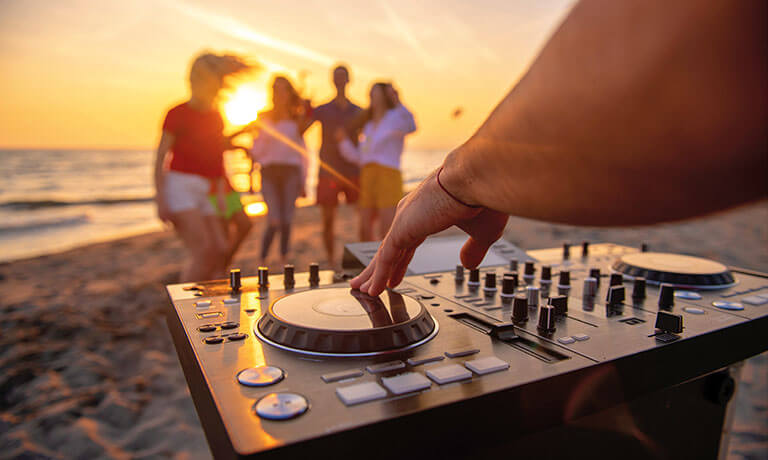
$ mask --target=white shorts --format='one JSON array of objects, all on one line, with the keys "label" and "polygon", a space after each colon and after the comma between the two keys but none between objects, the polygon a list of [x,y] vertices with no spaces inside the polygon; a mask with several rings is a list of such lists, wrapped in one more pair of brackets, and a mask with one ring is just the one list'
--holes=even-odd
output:
[{"label": "white shorts", "polygon": [[216,213],[214,208],[208,197],[210,189],[210,180],[204,177],[194,174],[184,173],[176,171],[168,171],[165,176],[164,185],[164,191],[166,203],[170,213],[174,214],[177,213],[192,210],[198,210],[204,215],[215,215]]}]

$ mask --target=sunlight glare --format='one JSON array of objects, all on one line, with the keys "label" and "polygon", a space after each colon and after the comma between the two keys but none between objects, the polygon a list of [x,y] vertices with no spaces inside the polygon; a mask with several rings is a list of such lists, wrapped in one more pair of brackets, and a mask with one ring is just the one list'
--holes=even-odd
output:
[{"label": "sunlight glare", "polygon": [[265,215],[267,212],[267,205],[263,202],[254,202],[245,206],[244,210],[248,216],[252,217]]},{"label": "sunlight glare", "polygon": [[230,94],[226,96],[222,106],[224,114],[227,120],[231,125],[238,126],[245,125],[255,120],[258,114],[267,104],[267,97],[266,92],[253,86],[252,85],[240,85]]}]

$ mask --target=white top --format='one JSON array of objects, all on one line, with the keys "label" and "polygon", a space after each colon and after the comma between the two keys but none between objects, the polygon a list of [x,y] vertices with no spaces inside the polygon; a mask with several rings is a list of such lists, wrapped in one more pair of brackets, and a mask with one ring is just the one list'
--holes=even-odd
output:
[{"label": "white top", "polygon": [[373,163],[399,170],[401,157],[404,147],[404,139],[406,135],[416,131],[416,125],[413,115],[403,105],[399,105],[387,111],[378,122],[370,121],[363,128],[360,145],[357,147],[347,138],[339,145],[342,156],[349,161],[361,165]]},{"label": "white top", "polygon": [[[253,161],[258,162],[262,167],[270,165],[294,165],[300,167],[304,184],[306,182],[308,163],[308,154],[303,137],[299,132],[297,122],[286,118],[275,123],[265,118],[263,122],[261,131],[254,141],[250,154]],[[303,153],[298,152],[298,147]]]}]

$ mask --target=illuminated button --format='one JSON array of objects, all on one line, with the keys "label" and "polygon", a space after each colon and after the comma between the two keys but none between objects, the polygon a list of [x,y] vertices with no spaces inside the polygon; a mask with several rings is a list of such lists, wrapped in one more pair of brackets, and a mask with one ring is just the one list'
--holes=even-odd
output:
[{"label": "illuminated button", "polygon": [[253,387],[262,387],[272,385],[281,381],[284,377],[284,371],[278,367],[270,366],[258,366],[244,369],[237,374],[237,379],[240,384]]},{"label": "illuminated button", "polygon": [[400,369],[405,367],[405,363],[401,361],[397,360],[398,361],[393,361],[371,365],[367,366],[366,369],[372,374],[385,372]]},{"label": "illuminated button", "polygon": [[741,303],[728,301],[713,301],[712,305],[720,309],[731,311],[739,311],[745,309]]},{"label": "illuminated button", "polygon": [[589,340],[590,336],[586,334],[581,333],[579,334],[575,334],[572,336],[575,340],[580,341],[584,341]]},{"label": "illuminated button", "polygon": [[207,308],[211,306],[212,305],[212,301],[210,300],[202,300],[197,302],[196,301],[195,306],[198,308]]},{"label": "illuminated button", "polygon": [[457,364],[453,364],[427,370],[426,375],[432,380],[441,385],[471,378],[472,374],[471,372],[462,366]]},{"label": "illuminated button", "polygon": [[574,338],[569,336],[564,336],[566,337],[561,337],[556,340],[562,344],[571,344],[575,342],[575,340]]},{"label": "illuminated button", "polygon": [[298,394],[292,393],[270,393],[257,401],[254,407],[257,415],[262,418],[270,420],[284,420],[294,418],[303,414],[308,410],[309,404],[306,398]]},{"label": "illuminated button", "polygon": [[755,295],[755,296],[746,297],[740,300],[742,301],[742,302],[750,305],[759,306],[768,303],[768,297]]},{"label": "illuminated button", "polygon": [[222,337],[218,336],[213,336],[211,337],[207,337],[203,340],[207,344],[217,344],[222,343],[224,339]]},{"label": "illuminated button", "polygon": [[375,382],[368,382],[335,389],[336,390],[336,394],[343,403],[348,406],[384,398],[387,396],[387,391]]},{"label": "illuminated button", "polygon": [[467,350],[463,350],[451,351],[445,352],[445,355],[450,358],[462,357],[471,355],[475,354],[479,352],[479,349],[465,349]]},{"label": "illuminated button", "polygon": [[225,298],[224,300],[223,298],[223,303],[229,305],[241,303],[239,298]]},{"label": "illuminated button", "polygon": [[697,307],[685,307],[684,306],[683,311],[691,314],[700,315],[704,314],[706,312],[702,309]]},{"label": "illuminated button", "polygon": [[674,296],[680,298],[688,300],[699,300],[703,297],[699,293],[692,291],[675,291]]},{"label": "illuminated button", "polygon": [[354,378],[359,377],[363,375],[363,371],[356,369],[347,370],[331,373],[321,375],[321,378],[324,382],[329,383],[336,382],[342,380]]},{"label": "illuminated button", "polygon": [[441,361],[445,359],[444,356],[439,355],[423,358],[409,358],[407,361],[408,365],[412,366],[416,366],[425,364],[433,362]]},{"label": "illuminated button", "polygon": [[393,393],[397,395],[423,390],[428,388],[432,385],[429,380],[421,374],[413,372],[409,372],[392,377],[382,378],[382,384]]},{"label": "illuminated button", "polygon": [[464,364],[466,367],[479,375],[484,375],[508,369],[510,364],[494,356],[487,357],[465,362]]}]

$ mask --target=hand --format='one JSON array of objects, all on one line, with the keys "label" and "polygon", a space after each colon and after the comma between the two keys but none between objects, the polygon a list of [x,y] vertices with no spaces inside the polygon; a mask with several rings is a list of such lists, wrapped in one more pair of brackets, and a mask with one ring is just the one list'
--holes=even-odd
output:
[{"label": "hand", "polygon": [[399,202],[392,225],[372,261],[364,271],[350,282],[352,288],[359,289],[373,296],[379,295],[387,287],[393,288],[401,282],[416,248],[424,241],[426,237],[455,225],[465,231],[469,236],[460,253],[462,263],[465,267],[474,268],[481,262],[491,245],[502,236],[508,215],[485,208],[472,208],[459,203],[438,186],[435,171],[421,183],[418,187]]}]

